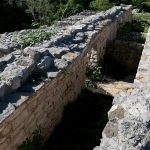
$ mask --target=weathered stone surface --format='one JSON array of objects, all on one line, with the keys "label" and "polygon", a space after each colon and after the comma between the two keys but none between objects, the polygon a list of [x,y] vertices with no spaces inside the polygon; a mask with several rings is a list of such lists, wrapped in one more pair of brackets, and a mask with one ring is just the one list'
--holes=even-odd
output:
[{"label": "weathered stone surface", "polygon": [[73,52],[75,53],[70,52],[62,56],[62,60],[63,59],[68,62],[72,62],[76,57],[80,55],[80,53],[78,52]]},{"label": "weathered stone surface", "polygon": [[47,77],[49,78],[53,78],[57,77],[57,76],[59,72],[60,71],[53,71],[51,72],[47,72]]},{"label": "weathered stone surface", "polygon": [[0,44],[0,52],[5,54],[9,52],[10,51],[9,47],[1,43]]},{"label": "weathered stone surface", "polygon": [[61,58],[62,55],[69,52],[69,48],[65,47],[53,47],[49,49],[49,51],[53,56],[53,57],[57,58]]},{"label": "weathered stone surface", "polygon": [[[114,99],[112,107],[108,113],[109,121],[106,126],[103,132],[103,138],[101,139],[101,143],[99,147],[98,146],[93,150],[146,150],[150,149],[150,100],[149,102],[150,96],[150,75],[149,77],[150,70],[149,63],[150,59],[149,50],[147,46],[149,43],[149,39],[150,38],[148,35],[141,58],[135,80],[133,85],[134,89],[129,93],[126,92],[118,94]],[[150,33],[150,29],[149,28],[148,34]]]},{"label": "weathered stone surface", "polygon": [[7,65],[7,64],[12,62],[15,58],[15,55],[13,54],[8,54],[10,55],[6,55],[5,57],[0,58],[0,72],[4,70],[4,69]]},{"label": "weathered stone surface", "polygon": [[20,84],[27,80],[28,77],[34,69],[34,65],[33,60],[30,59],[25,57],[20,57],[19,59],[12,63],[7,65],[7,66],[1,74],[0,72],[0,77],[2,82],[6,84],[8,88],[7,89],[9,90],[5,90],[4,95],[1,95],[2,97],[8,93],[17,89],[22,85]]},{"label": "weathered stone surface", "polygon": [[55,59],[54,62],[55,67],[58,69],[62,69],[68,66],[68,62],[63,59]]},{"label": "weathered stone surface", "polygon": [[97,87],[102,94],[105,94],[110,95],[114,97],[115,96],[121,92],[125,92],[129,93],[132,92],[133,86],[133,84],[131,83],[129,83],[121,81],[111,81],[110,79],[109,83],[97,83]]},{"label": "weathered stone surface", "polygon": [[44,56],[40,61],[39,63],[38,61],[37,68],[43,72],[46,72],[52,65],[53,67],[53,58],[49,56]]}]

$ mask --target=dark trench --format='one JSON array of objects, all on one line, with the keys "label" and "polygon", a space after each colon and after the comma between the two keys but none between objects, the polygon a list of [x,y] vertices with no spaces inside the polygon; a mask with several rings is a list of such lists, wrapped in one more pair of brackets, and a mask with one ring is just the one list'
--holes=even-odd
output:
[{"label": "dark trench", "polygon": [[[91,150],[96,146],[100,145],[100,140],[102,137],[102,132],[108,120],[108,118],[107,114],[110,109],[112,106],[113,97],[106,95],[100,94],[97,89],[90,90],[88,89],[84,89],[78,97],[78,99],[74,102],[68,105],[65,109],[61,123],[55,129],[53,134],[46,143],[46,150]],[[131,61],[133,66],[131,68],[130,63],[126,64],[122,62],[122,57],[128,58],[124,60],[124,62],[128,62],[128,60],[132,59],[134,55],[136,52],[135,50],[131,51],[129,50],[127,54],[129,56],[124,56],[125,52],[121,55],[120,55],[119,59],[116,59],[115,55],[112,55],[109,51],[109,53],[106,52],[103,62],[101,63],[102,69],[102,74],[118,81],[124,81],[128,82],[133,83],[137,70],[139,61],[141,56],[142,50],[139,50],[139,52],[136,57],[136,61]]]},{"label": "dark trench", "polygon": [[102,95],[102,94],[90,91],[88,89],[84,89],[81,93],[76,101],[68,105],[65,109],[61,123],[57,126],[54,132],[54,133],[46,143],[46,150],[92,150],[96,145],[97,147],[100,143],[100,139],[102,136],[102,132],[108,120],[107,116],[107,112],[108,112],[112,105],[112,103],[113,97],[109,96]]}]

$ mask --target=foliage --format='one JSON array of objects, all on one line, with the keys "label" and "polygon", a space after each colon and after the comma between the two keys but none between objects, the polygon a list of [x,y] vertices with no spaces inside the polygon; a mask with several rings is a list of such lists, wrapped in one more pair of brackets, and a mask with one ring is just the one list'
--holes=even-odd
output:
[{"label": "foliage", "polygon": [[132,3],[131,4],[135,6],[140,5],[141,4],[141,0],[132,0]]},{"label": "foliage", "polygon": [[[0,5],[1,6],[3,6],[9,13],[10,8],[8,7],[13,7],[13,9],[17,10],[18,8],[22,10],[23,13],[17,13],[17,16],[15,17],[9,17],[9,19],[13,18],[18,19],[22,18],[21,26],[18,21],[9,21],[12,22],[15,24],[12,30],[12,31],[15,30],[27,28],[33,28],[37,27],[37,28],[42,25],[50,25],[55,21],[60,20],[76,13],[80,12],[85,9],[104,10],[105,10],[113,6],[112,3],[109,2],[109,0],[63,0],[27,0],[23,1],[15,0],[1,0]],[[32,26],[31,25],[31,21],[32,19],[34,23],[38,23],[40,25]],[[6,17],[5,19],[4,17],[4,22],[6,21],[8,17]],[[19,16],[22,14],[26,16],[23,17]],[[30,19],[26,21],[24,18]],[[4,25],[4,29],[2,30],[8,31],[6,30]],[[2,11],[2,16],[4,16],[4,14]],[[10,27],[10,23],[8,23],[9,25]],[[3,19],[2,22],[3,24]],[[26,11],[26,15],[25,13]],[[18,27],[19,25],[19,29]]]},{"label": "foliage", "polygon": [[31,24],[32,28],[39,28],[40,26],[41,25],[37,22],[36,22],[33,20]]},{"label": "foliage", "polygon": [[57,1],[51,3],[49,7],[50,7],[51,12],[49,13],[52,15],[49,15],[49,22],[52,23],[54,23],[52,22],[58,20],[62,20],[62,19],[74,14],[79,12],[83,10],[84,8],[84,7],[80,1],[79,2],[76,0],[68,0],[65,2],[57,3]]},{"label": "foliage", "polygon": [[132,41],[143,44],[144,42],[145,44],[146,37],[146,33],[141,33],[137,34],[133,32],[133,33],[125,31],[119,30],[117,34],[117,39],[125,41]]},{"label": "foliage", "polygon": [[104,81],[105,80],[105,76],[103,75],[101,71],[102,67],[101,66],[97,66],[92,69],[89,69],[86,74],[88,78],[92,80],[93,81]]},{"label": "foliage", "polygon": [[41,134],[40,130],[36,130],[33,134],[33,136],[32,140],[28,139],[26,139],[26,142],[25,140],[21,146],[19,146],[18,150],[44,150],[44,147],[42,141],[43,140]]},{"label": "foliage", "polygon": [[28,31],[25,35],[24,33],[23,37],[19,37],[17,38],[17,42],[23,47],[34,45],[37,43],[39,43],[48,38],[48,36],[50,36],[48,33],[42,30],[39,29],[37,30]]},{"label": "foliage", "polygon": [[27,10],[25,10],[29,13],[31,13],[34,20],[36,22],[38,21],[40,25],[46,24],[49,23],[47,17],[48,19],[49,13],[49,0],[26,0],[26,2]]},{"label": "foliage", "polygon": [[114,4],[109,2],[109,0],[95,0],[91,2],[89,7],[94,10],[101,10],[99,11],[103,10],[106,10],[112,7]]},{"label": "foliage", "polygon": [[92,89],[96,88],[96,86],[94,82],[90,79],[87,78],[85,81],[85,87],[88,89]]},{"label": "foliage", "polygon": [[126,32],[145,32],[145,34],[148,30],[148,26],[149,27],[147,22],[141,20],[133,19],[132,23],[126,23],[121,29],[123,33],[123,31]]},{"label": "foliage", "polygon": [[150,20],[150,14],[148,13],[138,13],[133,15],[133,20],[137,20],[138,22],[138,20],[144,22],[148,22],[146,21]]},{"label": "foliage", "polygon": [[76,0],[68,0],[67,4],[65,6],[63,11],[62,12],[61,20],[62,19],[65,17],[70,16],[68,15],[73,14],[81,11],[82,10],[83,10],[82,6],[79,4],[74,1]]}]

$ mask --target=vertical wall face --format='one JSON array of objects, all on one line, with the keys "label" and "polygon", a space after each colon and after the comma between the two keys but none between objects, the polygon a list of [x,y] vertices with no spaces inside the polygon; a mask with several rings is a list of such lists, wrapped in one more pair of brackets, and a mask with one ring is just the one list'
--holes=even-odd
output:
[{"label": "vertical wall face", "polygon": [[0,148],[2,150],[6,150],[7,148],[11,150],[16,149],[16,147],[20,145],[26,138],[31,136],[34,130],[39,129],[40,129],[43,137],[48,137],[51,133],[56,125],[60,122],[62,115],[63,110],[66,105],[76,99],[81,90],[82,87],[84,86],[85,76],[86,57],[82,56],[83,57],[79,56],[70,66],[68,66],[64,72],[59,75],[56,79],[48,81],[42,88],[30,97],[18,108],[14,111],[12,115],[3,122],[0,127],[0,131],[1,135],[0,139],[1,143]]},{"label": "vertical wall face", "polygon": [[[0,113],[0,150],[16,150],[19,145],[27,138],[31,137],[34,130],[41,128],[42,134],[45,138],[51,134],[55,126],[60,122],[62,115],[64,107],[70,102],[76,99],[82,88],[84,87],[85,75],[87,64],[91,67],[95,65],[104,58],[106,43],[115,38],[117,30],[121,24],[126,22],[131,21],[131,7],[115,7],[104,13],[98,13],[93,16],[89,16],[81,21],[81,20],[74,25],[70,27],[71,31],[62,37],[64,38],[70,36],[67,34],[71,34],[71,38],[73,34],[79,35],[74,39],[68,39],[71,41],[79,41],[78,45],[83,47],[79,53],[79,47],[73,51],[64,54],[61,58],[65,59],[69,59],[69,64],[64,68],[52,79],[46,79],[45,82],[32,88],[33,92],[29,93],[27,92],[21,92],[17,91],[9,96],[8,100],[0,102],[0,106],[2,106]],[[83,39],[81,39],[82,31],[87,38],[85,42],[86,43],[82,43]],[[61,42],[60,37],[58,40],[60,45],[62,44],[67,45]],[[77,43],[73,45],[75,47]],[[90,26],[93,25],[93,27]]]},{"label": "vertical wall face", "polygon": [[[131,73],[129,74],[135,75],[137,71],[137,69],[141,56],[143,49],[143,44],[141,44],[133,42],[129,42],[117,40],[116,40],[111,43],[107,45],[107,49],[105,57],[105,61],[107,62],[107,60],[111,60],[115,62],[116,61],[121,67],[122,65],[122,71],[126,74]],[[123,34],[122,36],[124,36]]]},{"label": "vertical wall face", "polygon": [[[106,20],[102,22],[99,22],[101,30],[99,30],[99,32],[97,36],[93,37],[88,47],[89,47],[90,50],[88,54],[89,62],[89,66],[91,67],[95,67],[100,61],[101,63],[103,59],[106,52],[106,45],[107,45],[116,38],[117,31],[121,25],[122,27],[122,25],[127,22],[131,22],[132,21],[132,17],[131,8],[124,12],[121,12],[121,15],[116,15],[116,18],[113,17],[115,16],[112,16],[108,19],[107,17]],[[106,13],[107,15],[107,12]],[[115,21],[112,21],[113,20]]]}]

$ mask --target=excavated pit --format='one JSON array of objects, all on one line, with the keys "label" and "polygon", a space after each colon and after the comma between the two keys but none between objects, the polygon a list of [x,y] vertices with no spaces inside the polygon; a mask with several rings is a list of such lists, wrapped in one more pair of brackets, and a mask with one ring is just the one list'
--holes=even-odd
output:
[{"label": "excavated pit", "polygon": [[139,43],[122,41],[117,40],[108,45],[107,48],[103,63],[102,64],[102,73],[106,74],[109,76],[110,76],[118,81],[123,81],[131,83],[134,81],[138,66],[141,56],[143,48],[143,45]]},{"label": "excavated pit", "polygon": [[108,120],[107,115],[108,110],[111,108],[113,97],[100,94],[100,93],[92,91],[86,89],[81,92],[81,93],[78,98],[75,102],[68,105],[65,109],[61,123],[58,125],[50,139],[47,141],[46,146],[46,150],[50,150],[48,149],[55,150],[92,150],[95,146],[99,144],[101,136],[101,133],[106,124]]},{"label": "excavated pit", "polygon": [[[121,91],[130,93],[131,92],[133,88],[133,84],[137,71],[140,59],[141,59],[142,52],[144,47],[144,44],[145,40],[139,40],[140,38],[138,32],[133,34],[129,39],[129,34],[128,32],[128,37],[123,37],[122,39],[120,31],[117,35],[116,40],[115,40],[107,44],[106,51],[104,58],[102,64],[101,62],[102,69],[101,71],[103,75],[107,77],[107,79],[105,82],[101,82],[101,81],[96,83],[97,87],[101,93],[108,95],[114,96],[121,92]],[[125,36],[123,32],[122,36]],[[137,42],[141,41],[140,42],[140,43]]]}]

